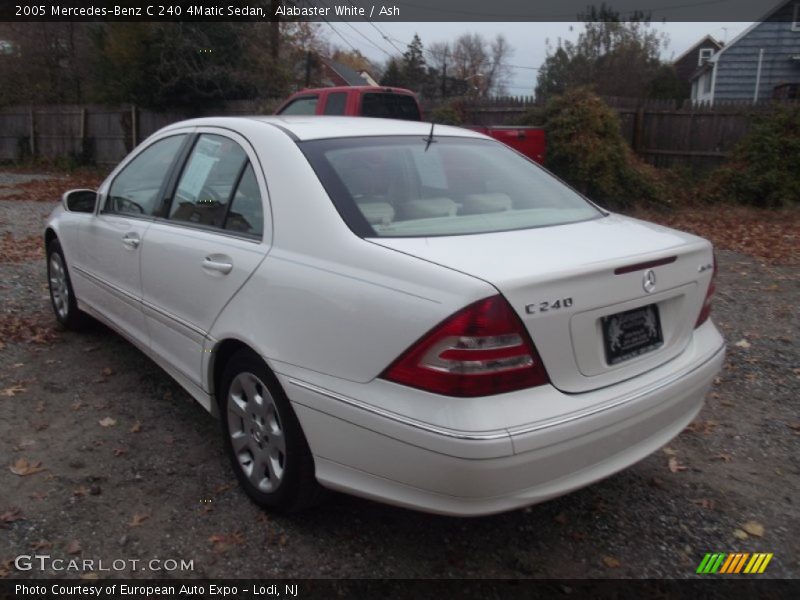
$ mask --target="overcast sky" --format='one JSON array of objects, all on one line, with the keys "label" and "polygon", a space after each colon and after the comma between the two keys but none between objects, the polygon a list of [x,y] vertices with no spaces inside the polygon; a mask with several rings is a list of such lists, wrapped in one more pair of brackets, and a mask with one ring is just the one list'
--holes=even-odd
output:
[{"label": "overcast sky", "polygon": [[[331,42],[344,48],[349,48],[348,42],[371,60],[383,64],[388,57],[387,53],[399,54],[382,35],[386,35],[400,49],[405,50],[405,46],[417,32],[425,46],[435,41],[451,41],[461,34],[467,32],[476,32],[491,39],[498,33],[504,34],[514,51],[507,63],[517,66],[512,70],[507,92],[516,95],[529,95],[533,93],[538,68],[546,58],[547,40],[555,46],[559,38],[575,41],[583,28],[583,23],[555,22],[469,23],[375,23],[357,22],[345,23],[330,19],[333,26],[323,23],[322,28]],[[676,23],[656,23],[653,27],[669,36],[670,41],[662,59],[669,60],[675,58],[708,33],[721,41],[729,41],[751,24],[742,22],[680,22]]]}]

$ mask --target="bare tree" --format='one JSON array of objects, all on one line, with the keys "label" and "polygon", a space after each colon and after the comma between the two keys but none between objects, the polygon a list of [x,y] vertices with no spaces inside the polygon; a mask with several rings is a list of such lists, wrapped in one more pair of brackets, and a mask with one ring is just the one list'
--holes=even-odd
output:
[{"label": "bare tree", "polygon": [[476,95],[485,96],[491,93],[503,93],[509,74],[509,68],[506,62],[512,52],[511,48],[503,35],[499,33],[493,41],[489,42],[478,33],[464,33],[454,41],[452,52],[452,75],[467,82],[472,93]]}]

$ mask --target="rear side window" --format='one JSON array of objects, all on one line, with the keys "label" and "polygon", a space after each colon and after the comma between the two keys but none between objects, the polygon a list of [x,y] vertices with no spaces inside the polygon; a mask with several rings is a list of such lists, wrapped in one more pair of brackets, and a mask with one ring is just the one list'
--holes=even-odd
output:
[{"label": "rear side window", "polygon": [[416,100],[411,96],[404,94],[370,92],[363,95],[362,100],[362,109],[361,114],[366,117],[376,117],[419,121],[421,118]]},{"label": "rear side window", "polygon": [[225,224],[225,229],[260,237],[263,232],[263,205],[254,171],[252,165],[248,163],[234,195]]},{"label": "rear side window", "polygon": [[312,115],[316,114],[316,109],[319,98],[316,96],[308,96],[299,98],[293,101],[281,110],[279,114],[286,115]]},{"label": "rear side window", "polygon": [[247,160],[246,154],[239,144],[232,140],[223,136],[204,134],[198,137],[179,180],[170,209],[169,218],[173,220],[184,221],[212,227],[223,227],[229,201],[241,176]]},{"label": "rear side window", "polygon": [[160,205],[159,192],[170,169],[185,141],[187,135],[175,135],[155,142],[133,159],[117,176],[111,185],[104,211],[139,216],[151,216]]},{"label": "rear side window", "polygon": [[328,95],[324,110],[324,115],[344,115],[345,111],[347,94],[344,92],[335,92]]}]

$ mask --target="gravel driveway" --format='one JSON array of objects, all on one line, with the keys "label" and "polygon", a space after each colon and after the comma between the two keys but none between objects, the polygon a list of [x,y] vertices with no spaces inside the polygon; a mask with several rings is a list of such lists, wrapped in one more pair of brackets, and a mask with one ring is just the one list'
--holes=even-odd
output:
[{"label": "gravel driveway", "polygon": [[3,199],[3,185],[22,183],[22,176],[0,172],[0,304],[0,558],[0,577],[55,577],[54,570],[17,572],[10,561],[19,554],[39,552],[62,558],[149,560],[153,558],[193,561],[193,570],[150,573],[123,569],[119,576],[464,578],[479,577],[591,577],[690,578],[706,552],[771,552],[775,554],[763,578],[800,576],[800,413],[800,372],[797,307],[800,290],[797,267],[769,266],[747,255],[722,250],[713,318],[728,339],[728,360],[697,421],[666,447],[631,468],[596,485],[534,507],[497,516],[467,520],[427,515],[333,493],[322,507],[291,517],[269,515],[254,507],[238,489],[223,452],[217,423],[159,368],[120,337],[101,326],[80,334],[58,330],[47,303],[44,263],[37,245],[13,254],[15,245],[40,234],[41,219],[53,205]]}]

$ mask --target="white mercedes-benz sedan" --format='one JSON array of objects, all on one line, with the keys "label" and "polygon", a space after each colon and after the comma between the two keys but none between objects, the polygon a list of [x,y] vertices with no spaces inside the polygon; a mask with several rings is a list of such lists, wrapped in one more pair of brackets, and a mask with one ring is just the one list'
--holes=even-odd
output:
[{"label": "white mercedes-benz sedan", "polygon": [[696,415],[724,356],[724,341],[709,318],[715,266],[711,245],[704,239],[602,210],[531,161],[496,141],[464,129],[404,121],[327,117],[202,118],[169,125],[141,143],[96,190],[70,190],[50,217],[44,234],[52,305],[59,322],[77,328],[89,314],[121,333],[178,381],[204,408],[218,416],[233,469],[247,494],[263,507],[287,511],[309,506],[324,487],[434,513],[468,516],[496,513],[540,502],[602,479],[646,457],[679,433]]}]

